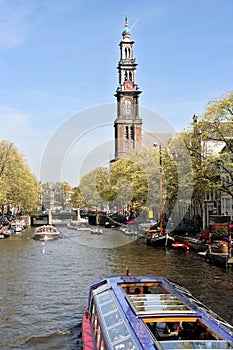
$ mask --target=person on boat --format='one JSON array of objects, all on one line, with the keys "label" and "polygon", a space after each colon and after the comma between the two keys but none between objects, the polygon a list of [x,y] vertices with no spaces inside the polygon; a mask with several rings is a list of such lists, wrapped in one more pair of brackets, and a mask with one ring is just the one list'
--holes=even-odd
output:
[{"label": "person on boat", "polygon": [[160,335],[169,335],[169,339],[174,335],[176,340],[179,333],[183,328],[182,327],[182,322],[157,322],[156,325],[155,332],[155,336],[159,338],[162,336]]},{"label": "person on boat", "polygon": [[169,322],[166,324],[166,328],[168,333],[172,333],[174,332],[178,334],[183,328],[182,326],[182,322]]},{"label": "person on boat", "polygon": [[150,289],[149,291],[148,286],[144,286],[143,289],[143,294],[151,294]]},{"label": "person on boat", "polygon": [[134,291],[134,294],[137,294],[135,295],[140,294],[141,291],[140,288],[136,287]]},{"label": "person on boat", "polygon": [[167,326],[166,322],[157,322],[155,325],[155,336],[159,338],[160,337],[160,333],[164,333],[163,334],[167,333]]}]

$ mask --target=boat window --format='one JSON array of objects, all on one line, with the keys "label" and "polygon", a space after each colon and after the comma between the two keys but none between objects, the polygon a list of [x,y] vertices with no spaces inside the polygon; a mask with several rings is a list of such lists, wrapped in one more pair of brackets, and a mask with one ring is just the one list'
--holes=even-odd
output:
[{"label": "boat window", "polygon": [[193,314],[197,313],[187,305],[180,300],[176,295],[166,294],[148,294],[146,295],[140,295],[136,296],[132,295],[127,295],[127,299],[136,314],[140,315],[167,314]]},{"label": "boat window", "polygon": [[128,335],[128,331],[125,325],[121,321],[121,323],[111,328],[109,328],[109,335],[111,339],[112,342],[119,341],[122,337],[123,339]]},{"label": "boat window", "polygon": [[107,289],[111,289],[111,285],[108,283],[110,282],[104,281],[105,282],[96,288],[92,290],[92,294],[95,295],[103,292],[104,291],[109,290]]},{"label": "boat window", "polygon": [[99,296],[99,302],[102,304],[106,302],[112,301],[111,295],[109,293],[105,293]]},{"label": "boat window", "polygon": [[108,314],[106,313],[112,312],[116,310],[116,305],[113,303],[111,302],[113,301],[109,301],[108,303],[101,306],[101,307],[103,314]]},{"label": "boat window", "polygon": [[200,340],[191,341],[183,340],[185,341],[179,340],[175,341],[160,341],[160,346],[161,344],[164,350],[185,349],[233,349],[233,343],[231,342],[226,341],[222,340],[210,340],[206,341]]},{"label": "boat window", "polygon": [[115,311],[111,313],[106,315],[105,317],[105,321],[107,326],[110,326],[118,322],[122,319],[120,313],[117,311]]},{"label": "boat window", "polygon": [[[137,347],[126,322],[123,317],[114,298],[112,289],[108,289],[100,293],[98,292],[94,297],[94,302],[98,316],[98,320],[101,328],[105,330],[104,335],[106,339],[104,340],[111,343],[114,350],[126,349],[128,348],[132,350],[137,349]],[[98,331],[101,333],[101,330]]]},{"label": "boat window", "polygon": [[150,283],[149,282],[145,283],[127,283],[121,284],[121,287],[125,290],[126,294],[135,294],[135,290],[136,288],[140,288],[140,294],[160,294],[166,292],[166,291],[159,282],[153,283],[154,282]]}]

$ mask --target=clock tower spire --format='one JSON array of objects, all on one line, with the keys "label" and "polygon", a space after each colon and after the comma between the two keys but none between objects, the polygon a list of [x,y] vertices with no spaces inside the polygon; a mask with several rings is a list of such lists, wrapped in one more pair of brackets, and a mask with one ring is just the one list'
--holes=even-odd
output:
[{"label": "clock tower spire", "polygon": [[128,28],[127,17],[125,17],[125,25],[122,34],[122,39],[119,45],[120,47],[120,60],[118,64],[119,84],[115,96],[117,99],[117,117],[114,123],[115,131],[115,160],[125,157],[129,152],[141,146],[142,142],[142,120],[139,116],[139,96],[141,92],[136,82],[136,70],[137,64],[135,59],[133,50],[134,46],[134,42],[130,36],[130,29]]}]

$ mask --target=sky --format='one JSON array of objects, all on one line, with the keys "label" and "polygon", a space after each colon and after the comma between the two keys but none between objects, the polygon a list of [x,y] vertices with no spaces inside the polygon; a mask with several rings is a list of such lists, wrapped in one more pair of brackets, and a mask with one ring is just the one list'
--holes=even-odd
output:
[{"label": "sky", "polygon": [[[137,62],[137,82],[141,89],[140,105],[161,116],[167,127],[178,131],[188,127],[191,123],[193,114],[202,115],[209,101],[232,89],[233,79],[233,0],[227,0],[46,0],[0,0],[0,140],[6,139],[13,142],[24,156],[32,172],[42,181],[68,181],[73,187],[78,184],[80,177],[89,167],[84,166],[87,159],[94,159],[104,163],[113,157],[111,148],[114,135],[113,124],[116,117],[114,93],[118,85],[117,65],[119,60],[119,46],[126,12],[131,33],[131,37],[135,42],[134,54]],[[161,128],[151,116],[150,132]]]}]

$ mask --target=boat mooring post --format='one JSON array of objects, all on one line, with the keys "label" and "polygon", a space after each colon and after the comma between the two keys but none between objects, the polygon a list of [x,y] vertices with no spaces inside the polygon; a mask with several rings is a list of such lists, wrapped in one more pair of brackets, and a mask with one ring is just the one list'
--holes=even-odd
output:
[{"label": "boat mooring post", "polygon": [[160,171],[160,231],[162,234],[163,228],[163,197],[162,199],[163,193],[163,189],[162,168],[163,164],[162,159],[162,148],[160,144],[159,147],[159,155]]},{"label": "boat mooring post", "polygon": [[212,232],[210,232],[209,235],[209,251],[211,254],[212,250]]},{"label": "boat mooring post", "polygon": [[48,216],[48,225],[52,225],[52,216],[51,209],[49,209]]},{"label": "boat mooring post", "polygon": [[232,245],[231,238],[232,240],[231,236],[231,232],[230,223],[228,223],[228,258],[231,258],[232,252]]}]

